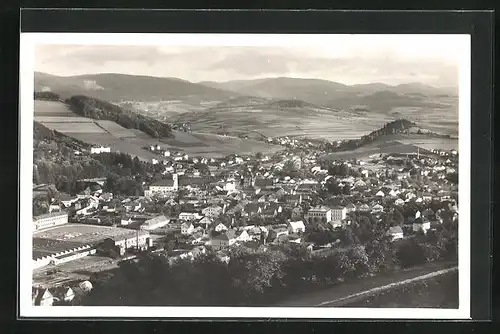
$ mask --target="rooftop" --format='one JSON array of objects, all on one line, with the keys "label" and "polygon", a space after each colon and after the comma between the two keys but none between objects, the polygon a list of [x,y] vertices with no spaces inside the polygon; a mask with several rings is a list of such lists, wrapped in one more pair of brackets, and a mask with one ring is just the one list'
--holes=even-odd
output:
[{"label": "rooftop", "polygon": [[34,221],[48,218],[55,217],[64,216],[68,216],[68,213],[63,211],[59,212],[55,212],[44,214],[38,216],[34,216],[33,219]]},{"label": "rooftop", "polygon": [[148,225],[152,225],[161,222],[168,221],[170,220],[163,215],[161,215],[156,217],[155,217],[145,221],[144,224]]}]

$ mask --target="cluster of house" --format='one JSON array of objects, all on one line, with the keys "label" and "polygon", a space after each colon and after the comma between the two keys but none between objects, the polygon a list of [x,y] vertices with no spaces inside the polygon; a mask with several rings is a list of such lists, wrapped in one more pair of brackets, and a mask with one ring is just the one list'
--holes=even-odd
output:
[{"label": "cluster of house", "polygon": [[[167,152],[156,146],[149,149],[161,152],[168,162],[163,177],[145,185],[144,196],[118,198],[101,190],[105,180],[93,180],[85,190],[75,196],[62,193],[50,205],[49,214],[34,218],[34,231],[67,223],[70,209],[84,223],[104,224],[107,216],[119,217],[110,224],[131,229],[130,235],[121,235],[107,239],[102,245],[122,255],[127,248],[149,248],[152,244],[151,234],[167,235],[170,230],[178,231],[194,248],[180,254],[179,257],[195,256],[204,250],[203,246],[210,245],[218,250],[237,244],[255,248],[265,243],[269,244],[286,242],[304,243],[302,236],[306,225],[318,223],[337,229],[350,224],[349,212],[370,213],[378,219],[395,208],[415,203],[423,207],[432,201],[448,202],[454,219],[458,219],[457,188],[445,180],[445,175],[456,171],[456,160],[451,154],[440,159],[417,155],[410,158],[417,176],[424,178],[431,174],[438,175],[437,179],[418,184],[412,181],[416,174],[407,168],[394,167],[390,158],[373,161],[350,161],[341,163],[360,172],[355,176],[337,177],[329,174],[329,170],[319,160],[318,151],[299,155],[291,151],[282,152],[272,157],[248,158],[230,156],[223,159],[190,158],[183,156],[177,161],[178,153]],[[427,209],[405,218],[403,226],[392,226],[387,233],[395,239],[403,238],[404,228],[413,231],[426,231],[432,227],[432,223],[442,221],[441,212]],[[348,188],[348,195],[338,195],[339,205],[311,205],[317,202],[320,190],[325,189],[333,176],[340,188]],[[148,212],[147,207],[151,202],[159,203],[164,207],[190,207],[170,216]],[[209,175],[200,175],[192,166],[198,162],[210,164],[213,168]],[[303,171],[302,176],[278,174],[291,162],[296,170]],[[82,249],[68,255],[79,256],[77,252],[86,253],[89,249]],[[190,169],[181,170],[180,161],[184,166],[191,165]],[[383,174],[396,176],[382,178]],[[181,188],[184,194],[179,198]]]},{"label": "cluster of house", "polygon": [[67,285],[49,288],[39,287],[32,287],[32,305],[41,306],[47,306],[62,305],[71,303],[76,297],[82,296],[90,292],[93,287],[90,281],[83,281],[76,285],[70,286]]}]

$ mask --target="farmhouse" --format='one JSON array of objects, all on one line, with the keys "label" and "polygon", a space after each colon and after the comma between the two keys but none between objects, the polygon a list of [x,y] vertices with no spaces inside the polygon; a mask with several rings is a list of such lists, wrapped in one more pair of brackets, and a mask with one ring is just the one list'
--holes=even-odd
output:
[{"label": "farmhouse", "polygon": [[44,214],[39,216],[33,217],[34,231],[37,231],[43,229],[66,224],[68,223],[68,216],[67,212],[51,212],[53,213]]}]

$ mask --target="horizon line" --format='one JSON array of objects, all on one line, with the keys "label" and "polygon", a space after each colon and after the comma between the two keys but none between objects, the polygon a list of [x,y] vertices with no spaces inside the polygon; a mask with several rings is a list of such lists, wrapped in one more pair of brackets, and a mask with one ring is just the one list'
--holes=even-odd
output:
[{"label": "horizon line", "polygon": [[411,81],[394,85],[395,84],[390,84],[380,81],[351,84],[347,84],[340,81],[334,81],[327,79],[308,77],[280,76],[274,76],[260,77],[248,79],[240,79],[219,81],[211,80],[192,81],[177,77],[156,76],[147,74],[136,74],[113,72],[103,72],[68,75],[53,74],[51,73],[35,70],[34,73],[44,74],[56,77],[67,78],[95,75],[117,75],[141,77],[145,77],[161,79],[174,79],[195,84],[200,84],[212,82],[213,83],[221,84],[238,81],[249,81],[279,79],[287,79],[310,80],[316,80],[339,84],[351,87],[358,85],[383,84],[389,87],[397,87],[402,85],[417,84],[437,89],[451,89],[449,88],[457,89],[459,88],[458,84],[453,86],[438,86],[432,85],[418,81]]}]

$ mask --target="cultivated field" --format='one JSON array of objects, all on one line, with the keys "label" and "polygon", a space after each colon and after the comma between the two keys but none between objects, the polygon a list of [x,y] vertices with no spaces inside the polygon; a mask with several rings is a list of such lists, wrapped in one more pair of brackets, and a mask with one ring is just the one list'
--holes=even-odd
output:
[{"label": "cultivated field", "polygon": [[335,111],[314,108],[268,109],[260,109],[256,107],[238,107],[234,108],[228,108],[212,109],[208,111],[181,115],[178,120],[189,122],[193,131],[200,132],[216,132],[222,130],[231,134],[245,134],[255,137],[263,136],[270,137],[291,136],[317,138],[332,140],[353,139],[358,138],[380,127],[390,120],[389,116],[381,114],[357,114],[341,111]]},{"label": "cultivated field", "polygon": [[111,134],[113,136],[119,138],[121,138],[136,137],[135,133],[132,131],[123,127],[116,123],[112,121],[102,120],[96,120],[95,123],[107,132]]},{"label": "cultivated field", "polygon": [[50,116],[59,117],[77,117],[79,116],[72,112],[66,104],[59,102],[54,101],[50,101],[34,100],[34,114],[35,118],[38,117],[52,117]]},{"label": "cultivated field", "polygon": [[117,236],[129,234],[133,231],[129,229],[108,227],[94,225],[74,224],[66,224],[68,225],[63,225],[46,230],[40,231],[34,234],[34,239],[49,239],[68,243],[68,245],[81,244],[89,244],[99,242],[107,238]]},{"label": "cultivated field", "polygon": [[64,134],[76,133],[91,134],[97,134],[106,133],[105,130],[94,123],[74,122],[76,123],[64,122],[57,123],[53,122],[42,122],[43,125],[50,129],[55,130]]},{"label": "cultivated field", "polygon": [[[257,152],[270,153],[281,149],[281,147],[254,140],[245,140],[235,137],[222,137],[215,134],[203,133],[190,134],[183,132],[173,131],[175,138],[158,140],[138,130],[132,129],[126,129],[111,121],[95,120],[78,116],[70,111],[63,103],[56,102],[46,103],[46,101],[35,101],[35,120],[52,129],[90,144],[108,146],[113,150],[136,156],[143,160],[150,161],[154,159],[158,159],[158,155],[143,149],[143,147],[158,144],[165,148],[178,151],[182,151],[192,156],[220,157],[235,153],[244,154]],[[55,108],[58,114],[51,113],[51,108]]]}]

